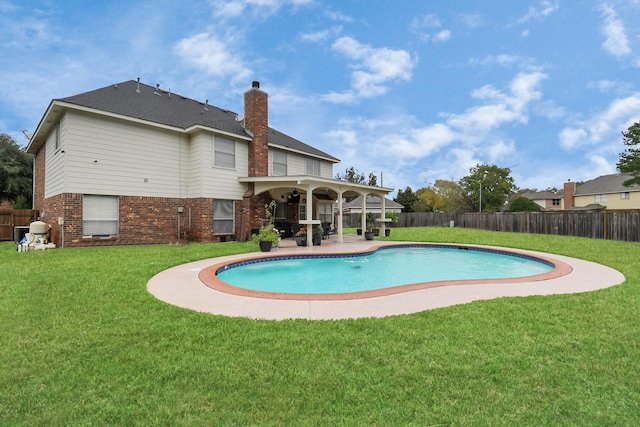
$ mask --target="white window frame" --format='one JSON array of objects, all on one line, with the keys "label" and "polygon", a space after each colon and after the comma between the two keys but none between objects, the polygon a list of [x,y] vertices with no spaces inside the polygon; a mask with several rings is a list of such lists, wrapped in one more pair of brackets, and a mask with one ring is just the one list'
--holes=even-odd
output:
[{"label": "white window frame", "polygon": [[236,145],[235,140],[218,136],[214,136],[214,140],[213,149],[214,150],[213,157],[213,166],[228,169],[235,169],[236,165]]},{"label": "white window frame", "polygon": [[322,202],[318,204],[319,218],[321,222],[322,223],[326,222],[333,223],[333,204],[335,203],[328,203]]},{"label": "white window frame", "polygon": [[607,200],[607,194],[596,194],[594,197],[595,204],[596,203],[605,202],[606,204]]},{"label": "white window frame", "polygon": [[287,205],[286,203],[278,203],[277,202],[274,216],[274,220],[277,221],[286,221],[286,217]]},{"label": "white window frame", "polygon": [[91,195],[83,195],[83,226],[82,233],[84,237],[114,237],[119,235],[119,196]]},{"label": "white window frame", "polygon": [[272,176],[287,176],[288,171],[287,168],[287,153],[281,150],[272,150]]},{"label": "white window frame", "polygon": [[306,175],[315,176],[320,176],[321,174],[320,170],[321,168],[320,160],[318,159],[310,158],[306,158],[305,163]]},{"label": "white window frame", "polygon": [[621,192],[620,195],[620,199],[622,200],[626,200],[630,199],[630,192]]},{"label": "white window frame", "polygon": [[213,201],[213,223],[214,235],[231,235],[235,234],[235,204],[233,200],[223,199],[217,199]]}]

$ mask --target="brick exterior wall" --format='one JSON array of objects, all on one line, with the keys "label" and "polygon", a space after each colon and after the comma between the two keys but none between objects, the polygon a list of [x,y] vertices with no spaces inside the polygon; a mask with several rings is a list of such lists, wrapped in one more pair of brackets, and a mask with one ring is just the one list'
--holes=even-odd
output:
[{"label": "brick exterior wall", "polygon": [[[232,235],[214,235],[213,218],[213,206],[215,200],[206,198],[188,199],[132,196],[119,196],[119,236],[108,238],[91,238],[82,236],[83,228],[83,195],[67,193],[45,199],[42,203],[43,208],[41,219],[51,227],[51,241],[58,246],[68,247],[149,244],[161,244],[184,243],[192,241],[198,242],[231,241],[242,234],[237,214],[242,212],[242,201],[236,201],[235,206],[236,215],[235,224],[236,232]],[[179,206],[183,208],[182,214],[178,210]],[[63,224],[58,223],[62,216]],[[252,237],[246,232],[247,239]]]}]

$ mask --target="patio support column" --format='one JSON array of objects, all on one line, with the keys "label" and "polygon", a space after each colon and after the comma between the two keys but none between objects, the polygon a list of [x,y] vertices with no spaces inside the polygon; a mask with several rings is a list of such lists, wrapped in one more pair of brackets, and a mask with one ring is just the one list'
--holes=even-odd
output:
[{"label": "patio support column", "polygon": [[366,230],[366,214],[367,216],[366,207],[366,202],[367,194],[363,194],[362,197],[362,203],[361,210],[362,208],[361,222],[362,236],[362,240],[366,240],[365,234]]},{"label": "patio support column", "polygon": [[381,236],[385,236],[386,223],[384,220],[386,217],[385,198],[385,194],[380,194],[381,200],[381,214],[380,219],[382,220],[380,224],[381,224],[380,229],[381,230],[380,234]]},{"label": "patio support column", "polygon": [[338,242],[343,244],[343,209],[342,201],[343,193],[342,188],[341,186],[338,192],[338,207],[337,211],[338,213],[336,223],[337,221],[338,238]]}]

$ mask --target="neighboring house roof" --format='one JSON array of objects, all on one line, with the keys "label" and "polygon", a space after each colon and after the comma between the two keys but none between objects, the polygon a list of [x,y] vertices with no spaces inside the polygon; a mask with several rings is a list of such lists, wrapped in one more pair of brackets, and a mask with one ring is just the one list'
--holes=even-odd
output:
[{"label": "neighboring house roof", "polygon": [[[234,112],[210,105],[207,100],[200,102],[163,89],[146,85],[133,80],[124,82],[72,96],[53,100],[51,104],[67,104],[108,113],[181,129],[187,131],[195,127],[204,127],[239,136],[244,139],[251,139],[251,135],[244,129],[241,117]],[[338,159],[274,129],[269,129],[268,144],[285,149],[322,158],[337,163]],[[44,142],[37,139],[46,137],[46,135],[40,136],[40,132],[36,132],[31,144],[36,148]],[[45,116],[37,128],[44,125]]]},{"label": "neighboring house roof", "polygon": [[568,209],[570,210],[577,211],[598,210],[602,210],[606,208],[606,207],[600,204],[594,203],[595,204],[591,204],[584,206],[575,206]]},{"label": "neighboring house roof", "polygon": [[574,195],[576,196],[596,194],[601,194],[636,191],[640,191],[640,185],[634,184],[629,187],[624,187],[623,182],[633,177],[629,174],[617,173],[618,174],[605,175],[577,185]]},{"label": "neighboring house roof", "polygon": [[[381,198],[377,196],[367,196],[366,203],[367,208],[381,208]],[[343,209],[356,208],[362,208],[362,196],[358,196],[358,197],[351,201],[343,204]],[[404,209],[404,206],[392,200],[385,198],[385,209]]]},{"label": "neighboring house roof", "polygon": [[531,192],[523,193],[519,196],[521,197],[525,197],[531,200],[543,200],[558,199],[563,198],[563,194],[554,193],[550,191],[542,191],[540,192]]}]

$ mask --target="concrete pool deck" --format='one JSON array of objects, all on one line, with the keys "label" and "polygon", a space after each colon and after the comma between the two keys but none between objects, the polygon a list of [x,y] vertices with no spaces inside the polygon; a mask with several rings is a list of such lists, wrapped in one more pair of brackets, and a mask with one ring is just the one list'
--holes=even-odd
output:
[{"label": "concrete pool deck", "polygon": [[[407,290],[399,293],[361,298],[329,300],[323,299],[282,299],[275,296],[269,298],[223,292],[206,285],[200,278],[200,273],[214,265],[264,256],[285,255],[305,255],[362,252],[377,246],[407,244],[413,242],[381,241],[363,241],[360,236],[344,235],[344,243],[338,243],[335,237],[323,241],[321,246],[297,247],[291,238],[283,240],[280,247],[267,254],[260,252],[206,259],[177,266],[164,271],[151,278],[147,284],[148,291],[158,299],[173,305],[201,312],[226,316],[274,320],[297,319],[321,320],[387,316],[407,314],[480,300],[506,297],[579,293],[602,289],[622,283],[626,278],[616,270],[596,263],[554,254],[521,250],[513,251],[554,261],[566,266],[562,275],[552,274],[549,279],[514,282],[499,280],[460,284],[448,283],[432,287]],[[512,251],[508,248],[488,247],[503,250]]]}]

